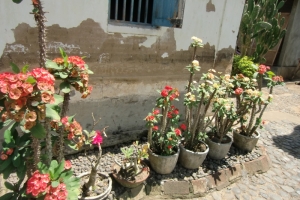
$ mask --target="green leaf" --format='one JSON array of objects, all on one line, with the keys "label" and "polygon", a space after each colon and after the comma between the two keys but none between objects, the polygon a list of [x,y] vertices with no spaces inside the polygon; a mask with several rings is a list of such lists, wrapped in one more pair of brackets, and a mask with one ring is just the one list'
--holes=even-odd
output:
[{"label": "green leaf", "polygon": [[270,79],[271,78],[276,75],[275,74],[275,73],[271,71],[267,71],[266,73]]},{"label": "green leaf", "polygon": [[30,129],[30,133],[36,138],[38,139],[42,139],[45,138],[46,134],[46,132],[43,126],[38,122],[37,122],[35,126]]},{"label": "green leaf", "polygon": [[63,68],[63,66],[57,65],[57,63],[53,61],[49,60],[47,60],[45,64],[46,66],[46,68],[53,69],[62,70]]},{"label": "green leaf", "polygon": [[267,29],[267,30],[272,28],[272,25],[270,23],[266,22],[262,22],[264,21],[257,23],[262,27],[266,29]]},{"label": "green leaf", "polygon": [[[0,197],[0,200],[11,200],[13,195],[14,195],[13,191],[12,193],[8,193],[3,195],[3,196]],[[12,0],[14,1],[16,0]]]},{"label": "green leaf", "polygon": [[60,87],[60,90],[64,93],[69,93],[70,91],[70,84],[69,83],[64,81],[64,82],[61,83],[59,87]]},{"label": "green leaf", "polygon": [[25,163],[22,167],[22,164],[20,168],[19,166],[17,170],[17,175],[19,179],[20,180],[24,180],[24,178],[26,174],[26,168]]},{"label": "green leaf", "polygon": [[15,186],[8,182],[5,182],[4,184],[7,189],[11,190],[15,190],[16,189]]},{"label": "green leaf", "polygon": [[88,70],[88,74],[94,74],[94,72],[90,70]]},{"label": "green leaf", "polygon": [[11,156],[9,156],[8,159],[3,161],[0,166],[0,172],[7,168],[11,163]]},{"label": "green leaf", "polygon": [[14,154],[13,161],[12,161],[14,166],[18,168],[21,163],[21,158],[19,152],[18,154],[18,150],[15,150]]},{"label": "green leaf", "polygon": [[52,187],[55,188],[59,185],[59,182],[57,181],[52,181],[51,184]]},{"label": "green leaf", "polygon": [[11,143],[12,139],[11,141],[12,137],[11,136],[11,132],[8,128],[6,131],[5,129],[4,136],[4,140],[7,144]]},{"label": "green leaf", "polygon": [[65,52],[62,48],[59,48],[61,55],[63,58],[67,57],[66,53]]},{"label": "green leaf", "polygon": [[56,110],[52,109],[50,105],[48,104],[46,104],[46,117],[50,118],[54,120],[60,120],[60,116]]},{"label": "green leaf", "polygon": [[63,96],[55,94],[54,95],[55,102],[52,104],[58,105],[63,102]]},{"label": "green leaf", "polygon": [[34,84],[36,81],[34,77],[30,76],[29,76],[26,81],[27,83]]},{"label": "green leaf", "polygon": [[60,164],[58,166],[54,172],[54,177],[52,178],[56,179],[59,178],[60,174],[64,171],[65,160],[62,160]]},{"label": "green leaf", "polygon": [[66,79],[68,77],[68,73],[64,72],[59,72],[59,75],[61,79]]},{"label": "green leaf", "polygon": [[17,74],[18,73],[20,73],[20,71],[19,67],[15,64],[11,62],[10,64],[12,68],[12,71]]},{"label": "green leaf", "polygon": [[23,73],[27,73],[29,65],[25,65],[24,67],[23,65],[22,72]]}]

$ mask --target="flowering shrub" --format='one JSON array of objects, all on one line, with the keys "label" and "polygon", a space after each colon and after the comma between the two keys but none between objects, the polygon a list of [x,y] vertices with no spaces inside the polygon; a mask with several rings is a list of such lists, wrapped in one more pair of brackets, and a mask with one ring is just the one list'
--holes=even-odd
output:
[{"label": "flowering shrub", "polygon": [[[179,114],[179,110],[171,103],[175,100],[178,100],[179,94],[178,90],[169,86],[165,86],[164,90],[158,91],[161,95],[156,101],[156,107],[153,111],[146,116],[145,120],[147,125],[149,129],[148,134],[148,140],[150,147],[152,151],[161,155],[171,155],[176,153],[177,144],[181,136],[181,131],[178,127],[178,122],[180,117]],[[160,128],[157,124],[161,121]],[[161,111],[158,109],[157,108],[161,108]]]},{"label": "flowering shrub", "polygon": [[72,176],[73,173],[71,169],[70,161],[65,161],[63,160],[59,165],[56,161],[52,161],[49,168],[40,162],[38,165],[38,170],[34,172],[27,182],[26,193],[29,197],[49,199],[65,200],[67,199],[69,200],[76,199],[79,194],[79,178]]},{"label": "flowering shrub", "polygon": [[[256,74],[257,79],[250,79],[241,74],[239,74],[233,77],[233,82],[235,86],[235,92],[237,103],[237,109],[243,110],[243,114],[240,116],[238,121],[240,125],[238,131],[242,134],[249,137],[256,132],[257,128],[262,128],[263,123],[262,118],[264,112],[267,107],[272,101],[273,97],[272,95],[273,87],[277,85],[284,85],[282,76],[276,76],[273,72],[269,71],[271,67],[263,65],[259,65]],[[267,97],[263,97],[263,93],[261,91],[262,83],[262,79],[265,79],[267,81],[267,85],[269,89],[269,93]]]},{"label": "flowering shrub", "polygon": [[68,57],[62,49],[60,49],[62,57],[63,58],[57,58],[52,61],[48,60],[46,63],[46,68],[54,75],[56,79],[60,79],[64,81],[60,84],[60,88],[63,93],[69,93],[70,91],[70,87],[72,86],[78,91],[82,94],[81,98],[86,98],[91,93],[92,89],[92,87],[88,85],[89,78],[89,74],[93,74],[93,72],[89,69],[87,64],[83,61],[81,57],[75,56],[70,56]]}]

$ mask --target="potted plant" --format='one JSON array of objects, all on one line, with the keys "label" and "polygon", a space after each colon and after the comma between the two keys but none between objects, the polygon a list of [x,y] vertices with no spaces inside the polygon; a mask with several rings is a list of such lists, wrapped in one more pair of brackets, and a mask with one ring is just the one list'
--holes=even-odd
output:
[{"label": "potted plant", "polygon": [[[89,172],[83,173],[78,176],[81,180],[80,194],[78,199],[103,199],[108,195],[112,188],[112,183],[111,179],[107,174],[98,172],[98,168],[102,154],[101,144],[103,141],[102,132],[105,137],[106,135],[105,131],[107,127],[106,127],[101,131],[97,130],[93,130],[95,126],[100,120],[100,118],[96,121],[92,112],[93,122],[92,129],[91,133],[86,130],[82,131],[82,127],[74,118],[74,116],[67,116],[62,118],[60,122],[54,121],[53,120],[51,124],[53,129],[62,131],[66,140],[66,144],[70,147],[77,150],[81,149],[87,145],[91,146],[93,145],[97,145],[99,152],[95,162],[91,161],[88,156],[86,156],[88,159],[91,164],[91,171]],[[104,181],[107,185],[107,188],[104,189],[97,185],[100,181]],[[85,154],[86,155],[86,148],[84,148]],[[102,192],[98,192],[102,190],[100,189],[104,190]]]},{"label": "potted plant", "polygon": [[[258,128],[262,128],[263,121],[262,118],[263,114],[267,107],[272,101],[273,97],[272,94],[274,86],[284,84],[282,76],[276,76],[273,72],[269,71],[270,67],[264,65],[260,65],[254,77],[257,77],[257,79],[251,79],[240,74],[233,76],[235,88],[236,86],[235,93],[237,102],[236,104],[237,108],[243,108],[245,114],[240,116],[238,121],[240,125],[233,132],[234,145],[239,148],[246,151],[252,151],[256,145],[261,134],[257,130]],[[261,90],[262,88],[262,81],[264,78],[267,82],[267,87],[269,88],[268,97],[264,99],[264,96]],[[256,83],[258,78],[258,84]]]},{"label": "potted plant", "polygon": [[115,158],[115,163],[112,168],[112,174],[116,181],[122,185],[123,186],[129,188],[133,188],[138,186],[144,182],[148,177],[150,173],[150,170],[148,166],[143,161],[144,158],[148,158],[148,144],[145,144],[141,146],[138,145],[138,141],[137,140],[134,144],[129,147],[125,147],[121,148],[121,150],[124,155],[124,159],[120,162],[118,162]]},{"label": "potted plant", "polygon": [[161,95],[156,101],[156,107],[145,119],[148,129],[148,142],[150,147],[148,152],[150,164],[154,171],[161,174],[168,174],[172,172],[176,165],[180,151],[178,147],[178,143],[181,135],[181,131],[178,127],[179,115],[179,110],[171,103],[175,100],[178,100],[179,94],[178,90],[170,86],[166,86],[162,91],[159,91]]}]

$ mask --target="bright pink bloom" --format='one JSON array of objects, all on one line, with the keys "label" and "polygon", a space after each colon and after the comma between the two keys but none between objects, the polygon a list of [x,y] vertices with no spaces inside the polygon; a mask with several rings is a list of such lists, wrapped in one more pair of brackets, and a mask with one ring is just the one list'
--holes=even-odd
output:
[{"label": "bright pink bloom", "polygon": [[48,191],[45,197],[45,200],[66,200],[67,198],[68,193],[66,189],[66,185],[63,183],[61,183],[55,188],[51,186],[49,186]]},{"label": "bright pink bloom", "polygon": [[103,142],[103,138],[100,131],[98,129],[96,132],[96,136],[93,137],[92,145],[93,144],[98,144],[98,145],[102,143]]},{"label": "bright pink bloom", "polygon": [[28,179],[27,184],[26,193],[29,194],[31,193],[34,197],[36,197],[41,193],[45,192],[47,188],[49,181],[50,183],[50,178],[49,174],[40,174],[40,172],[39,171],[35,171],[32,176]]},{"label": "bright pink bloom", "polygon": [[235,94],[237,95],[241,95],[243,93],[243,89],[242,88],[239,88],[235,89]]},{"label": "bright pink bloom", "polygon": [[270,68],[268,66],[264,65],[260,65],[258,71],[259,74],[263,74]]}]

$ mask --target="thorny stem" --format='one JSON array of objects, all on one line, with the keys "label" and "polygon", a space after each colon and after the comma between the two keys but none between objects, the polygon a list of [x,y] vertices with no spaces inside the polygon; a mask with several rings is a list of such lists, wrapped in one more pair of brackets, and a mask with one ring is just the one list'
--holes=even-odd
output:
[{"label": "thorny stem", "polygon": [[32,171],[38,170],[37,169],[37,165],[40,161],[40,143],[39,139],[38,139],[34,137],[32,137],[32,142],[31,147],[33,150],[34,155],[33,156],[33,162],[34,160],[33,164],[32,169],[33,167]]},{"label": "thorny stem", "polygon": [[251,128],[253,124],[256,111],[256,104],[253,104],[252,111],[251,109],[251,114],[249,124],[246,130],[246,133],[249,133]]},{"label": "thorny stem", "polygon": [[52,145],[51,134],[49,130],[49,125],[50,121],[49,118],[45,118],[44,129],[45,127],[46,133],[46,150],[47,158],[46,163],[49,167],[50,166],[52,158]]},{"label": "thorny stem", "polygon": [[148,142],[151,148],[152,144],[152,127],[149,127],[148,132]]},{"label": "thorny stem", "polygon": [[[64,157],[64,134],[62,128],[62,126],[59,130],[59,136],[58,155],[59,153],[58,158],[58,162],[61,162]],[[63,102],[62,109],[60,117],[62,118],[65,117],[69,107],[70,94],[68,93],[64,93],[64,98]]]}]

